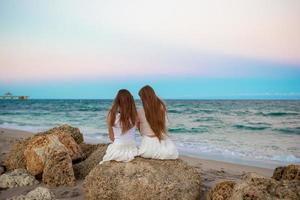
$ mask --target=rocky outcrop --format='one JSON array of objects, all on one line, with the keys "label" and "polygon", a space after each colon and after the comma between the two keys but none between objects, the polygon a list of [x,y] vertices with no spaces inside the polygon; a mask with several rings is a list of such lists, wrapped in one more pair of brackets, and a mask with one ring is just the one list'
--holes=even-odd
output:
[{"label": "rocky outcrop", "polygon": [[190,199],[188,200],[199,199],[200,193],[200,176],[196,169],[187,165],[187,164],[180,160],[156,160],[140,158],[137,158],[132,161],[127,163],[111,161],[96,166],[88,175],[85,179],[83,186],[85,193],[85,198],[90,200],[95,199],[115,199],[122,199],[127,200],[142,199],[146,200],[153,199]]},{"label": "rocky outcrop", "polygon": [[8,199],[11,200],[53,200],[55,199],[53,194],[49,191],[49,189],[42,187],[37,187],[37,188],[31,191],[25,195],[21,195],[10,198]]},{"label": "rocky outcrop", "polygon": [[299,180],[300,182],[300,165],[287,165],[289,166],[282,167],[278,167],[274,170],[272,178],[274,178],[276,180]]},{"label": "rocky outcrop", "polygon": [[28,138],[23,141],[19,141],[14,144],[7,155],[3,163],[7,170],[10,171],[12,170],[21,168],[26,169],[26,163],[24,153],[24,151],[27,145],[31,138]]},{"label": "rocky outcrop", "polygon": [[31,139],[29,140],[27,144],[24,152],[26,163],[26,167],[29,172],[34,175],[42,174],[46,160],[46,153],[47,149],[64,149],[70,156],[72,160],[80,159],[82,156],[82,152],[79,146],[71,136],[71,135],[61,132],[63,133],[58,133],[39,135],[35,136]]},{"label": "rocky outcrop", "polygon": [[53,134],[57,135],[61,133],[65,133],[71,135],[77,144],[81,144],[84,141],[83,136],[83,135],[78,128],[70,126],[70,125],[65,124],[60,126],[47,130],[49,131],[42,132],[37,135],[52,134]]},{"label": "rocky outcrop", "polygon": [[207,200],[274,200],[287,200],[285,199],[294,200],[300,199],[300,184],[299,180],[294,180],[288,181],[286,180],[278,181],[274,179],[261,176],[254,173],[250,173],[243,176],[242,180],[234,183],[226,181],[218,184],[210,191],[208,197],[207,195]]},{"label": "rocky outcrop", "polygon": [[24,169],[15,169],[14,171],[8,172],[0,176],[0,188],[12,188],[16,187],[33,185],[38,184],[38,182],[35,178],[35,177],[31,175]]},{"label": "rocky outcrop", "polygon": [[73,165],[74,172],[75,176],[77,179],[81,179],[85,178],[94,167],[98,165],[101,160],[102,162],[103,157],[105,154],[108,144],[100,144],[96,145],[91,145],[85,146],[85,150],[83,152],[87,153],[87,154],[91,153],[87,158],[87,159],[77,164]]},{"label": "rocky outcrop", "polygon": [[83,138],[78,128],[74,128],[67,125],[63,125],[35,135],[23,141],[16,143],[8,154],[7,158],[4,162],[5,169],[12,170],[18,168],[25,168],[32,175],[42,175],[43,181],[47,184],[52,186],[65,185],[73,185],[75,181],[74,170],[73,172],[72,162],[84,159],[84,155],[79,144],[77,143],[82,143]]},{"label": "rocky outcrop", "polygon": [[58,148],[51,148],[47,149],[45,166],[43,170],[43,174],[42,177],[43,183],[48,184],[46,185],[57,187],[55,186],[66,185],[71,186],[75,185],[75,178],[72,166],[72,160],[70,156],[67,152],[64,147],[60,147]]}]

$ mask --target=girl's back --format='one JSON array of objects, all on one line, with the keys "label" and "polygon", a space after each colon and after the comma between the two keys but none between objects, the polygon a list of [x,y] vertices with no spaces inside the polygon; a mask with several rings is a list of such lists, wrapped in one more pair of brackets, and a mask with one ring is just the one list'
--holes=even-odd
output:
[{"label": "girl's back", "polygon": [[119,112],[116,116],[116,120],[114,126],[112,127],[113,129],[114,135],[114,139],[115,137],[114,143],[118,143],[122,144],[131,143],[135,142],[135,138],[136,128],[135,126],[128,130],[124,133],[122,133],[122,129],[120,121],[120,114]]},{"label": "girl's back", "polygon": [[135,142],[135,134],[137,119],[137,113],[135,103],[133,97],[128,90],[122,88],[118,93],[112,105],[112,107],[108,113],[107,120],[108,130],[109,134],[109,138],[112,143],[108,147],[102,161],[101,160],[100,164],[106,161],[114,160],[119,161],[128,162],[134,159],[138,152]]}]

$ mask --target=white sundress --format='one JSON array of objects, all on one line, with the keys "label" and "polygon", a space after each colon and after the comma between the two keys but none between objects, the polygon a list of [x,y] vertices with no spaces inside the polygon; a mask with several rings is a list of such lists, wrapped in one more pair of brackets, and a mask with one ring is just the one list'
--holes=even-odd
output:
[{"label": "white sundress", "polygon": [[175,145],[171,139],[166,134],[163,140],[159,141],[159,140],[155,135],[152,130],[147,120],[143,109],[142,109],[138,111],[138,112],[140,123],[140,130],[142,137],[142,139],[141,144],[139,148],[138,155],[145,158],[160,159],[177,159],[178,157],[178,151]]},{"label": "white sundress", "polygon": [[114,126],[113,125],[114,139],[115,139],[113,143],[109,145],[104,156],[102,161],[98,164],[101,164],[106,161],[115,160],[117,161],[128,162],[134,159],[134,157],[138,155],[138,151],[135,140],[135,136],[136,128],[135,126],[129,130],[125,133],[122,134],[122,130],[121,128],[119,118],[120,120],[120,114],[119,112],[116,116],[116,120]]}]

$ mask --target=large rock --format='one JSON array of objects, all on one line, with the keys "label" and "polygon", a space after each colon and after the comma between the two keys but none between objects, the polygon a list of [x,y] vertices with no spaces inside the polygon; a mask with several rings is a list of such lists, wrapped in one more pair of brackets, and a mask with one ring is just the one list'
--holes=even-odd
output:
[{"label": "large rock", "polygon": [[299,180],[300,182],[300,165],[287,165],[289,166],[279,167],[278,167],[274,170],[272,178],[274,178],[276,180]]},{"label": "large rock", "polygon": [[200,176],[196,169],[187,165],[187,164],[180,160],[156,160],[140,158],[137,158],[128,163],[111,161],[112,162],[106,162],[101,165],[97,165],[87,176],[84,181],[83,186],[85,193],[85,198],[90,200],[95,199],[110,199],[137,200],[142,199],[146,200],[153,199],[186,199],[188,200],[199,199],[200,193]]},{"label": "large rock", "polygon": [[45,166],[43,172],[42,179],[44,184],[51,186],[55,186],[66,185],[71,186],[75,185],[75,178],[72,166],[72,160],[70,156],[67,152],[64,147],[61,147],[57,148],[51,148],[47,149],[46,154],[46,159]]},{"label": "large rock", "polygon": [[282,200],[296,200],[300,199],[300,182],[297,180],[293,180],[289,181],[285,180],[281,181],[277,181],[274,179],[261,176],[254,173],[249,173],[244,176],[241,181],[236,182],[228,184],[228,181],[217,184],[209,193],[207,199],[210,200]]},{"label": "large rock", "polygon": [[87,157],[87,159],[77,164],[73,165],[74,172],[77,179],[81,179],[85,178],[94,167],[99,164],[100,160],[101,162],[108,146],[108,144],[104,144],[92,145],[85,144],[83,148],[83,151]]},{"label": "large rock", "polygon": [[28,138],[23,141],[19,141],[14,144],[7,155],[3,163],[7,170],[11,171],[12,170],[21,168],[26,169],[26,159],[25,161],[24,151],[27,145],[30,140],[30,138]]},{"label": "large rock", "polygon": [[55,135],[62,133],[66,133],[71,135],[78,145],[82,143],[84,139],[83,140],[83,135],[78,128],[70,126],[66,124],[65,124],[51,129],[50,129],[47,131],[39,133],[40,135],[49,134],[57,134]]},{"label": "large rock", "polygon": [[53,194],[49,191],[49,189],[42,187],[37,187],[37,188],[31,191],[25,195],[14,196],[14,197],[8,199],[11,200],[53,200],[55,199]]},{"label": "large rock", "polygon": [[74,161],[82,159],[83,155],[80,146],[77,144],[82,142],[83,137],[78,128],[75,128],[68,125],[63,125],[35,135],[35,136],[28,138],[23,141],[16,142],[12,147],[8,154],[7,154],[3,164],[8,171],[21,168],[27,169],[34,175],[42,173],[44,165],[45,159],[45,150],[48,148],[55,148],[58,146],[65,146],[68,152],[72,159]]},{"label": "large rock", "polygon": [[0,188],[12,188],[16,187],[33,185],[38,184],[38,182],[35,178],[35,177],[31,175],[24,169],[15,169],[14,171],[8,172],[0,176]]},{"label": "large rock", "polygon": [[26,163],[26,167],[29,172],[34,175],[37,175],[42,173],[44,168],[44,166],[46,159],[46,153],[45,153],[47,149],[65,149],[65,150],[70,156],[72,160],[76,160],[81,158],[82,156],[82,152],[80,148],[80,147],[71,136],[72,135],[62,132],[60,133],[47,134],[41,135],[37,135],[30,139],[27,144],[24,152]]}]

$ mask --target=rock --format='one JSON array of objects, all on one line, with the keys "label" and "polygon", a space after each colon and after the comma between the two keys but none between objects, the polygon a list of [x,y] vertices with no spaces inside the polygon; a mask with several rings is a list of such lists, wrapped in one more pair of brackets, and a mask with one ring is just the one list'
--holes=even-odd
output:
[{"label": "rock", "polygon": [[35,177],[31,175],[24,169],[15,169],[14,171],[5,173],[0,176],[0,188],[11,188],[23,186],[27,186],[31,185],[38,184],[38,182],[35,178]]},{"label": "rock", "polygon": [[25,195],[16,196],[9,199],[10,200],[53,200],[55,199],[53,194],[49,191],[49,189],[42,187],[38,187],[36,188]]},{"label": "rock", "polygon": [[62,125],[58,127],[55,127],[47,131],[39,133],[39,134],[43,135],[44,134],[53,134],[66,133],[71,135],[76,142],[77,144],[81,144],[84,141],[83,136],[83,135],[78,128],[70,126],[66,124]]},{"label": "rock", "polygon": [[44,166],[46,160],[45,156],[47,155],[45,153],[47,149],[65,149],[65,150],[70,156],[72,160],[76,160],[81,158],[82,156],[82,152],[79,146],[75,141],[69,134],[65,133],[54,133],[52,134],[36,135],[31,139],[29,140],[24,152],[26,163],[26,167],[29,172],[34,175],[37,175],[43,172]]},{"label": "rock", "polygon": [[37,188],[29,192],[26,196],[27,198],[32,199],[46,200],[50,200],[54,199],[54,198],[53,194],[49,191],[49,189],[42,187],[37,187]]},{"label": "rock", "polygon": [[[274,200],[272,199],[281,200],[287,199],[292,200],[296,200],[300,199],[300,184],[299,180],[287,180],[277,181],[274,179],[261,176],[254,173],[249,173],[244,176],[241,181],[235,183],[232,189],[226,182],[222,182],[216,185],[209,193],[207,200],[220,200],[224,199],[233,200]],[[227,188],[222,190],[217,188]],[[229,197],[228,194],[232,194]]]},{"label": "rock", "polygon": [[0,166],[0,175],[2,175],[5,171],[5,167],[4,166]]},{"label": "rock", "polygon": [[86,199],[106,199],[118,199],[129,200],[142,199],[146,200],[153,199],[190,199],[188,200],[199,199],[201,190],[200,185],[201,183],[199,174],[195,168],[189,166],[181,160],[156,160],[140,158],[135,158],[133,161],[125,163],[112,161],[103,163],[102,165],[97,165],[88,175],[85,179],[83,185]]},{"label": "rock", "polygon": [[209,191],[207,198],[207,200],[226,200],[230,198],[228,197],[231,197],[233,189],[236,183],[233,181],[223,181],[225,182],[221,182],[215,186],[212,190]]},{"label": "rock", "polygon": [[102,144],[90,144],[82,143],[79,145],[84,155],[84,159],[88,158],[93,152],[97,150],[98,147],[104,145]]},{"label": "rock", "polygon": [[44,184],[51,186],[55,186],[56,187],[62,185],[66,185],[71,186],[75,185],[75,178],[72,166],[72,160],[70,156],[63,146],[58,148],[50,148],[46,150],[46,159],[45,166],[43,172],[42,179]]},{"label": "rock", "polygon": [[24,151],[28,143],[31,138],[29,138],[22,141],[16,142],[12,147],[6,157],[3,164],[9,172],[10,171],[12,170],[21,168],[26,169],[26,163],[24,153]]},{"label": "rock", "polygon": [[64,189],[62,190],[55,191],[55,197],[58,199],[83,199],[83,193],[81,191],[81,186],[79,183],[77,186],[73,187],[64,187]]},{"label": "rock", "polygon": [[283,172],[285,168],[286,167],[276,167],[278,168],[274,168],[276,169],[274,170],[272,178],[276,180],[281,180]]},{"label": "rock", "polygon": [[287,165],[289,166],[282,167],[278,167],[274,170],[272,178],[274,178],[276,180],[300,180],[300,165]]},{"label": "rock", "polygon": [[12,170],[20,168],[27,169],[31,174],[36,175],[42,173],[44,165],[45,159],[45,152],[44,154],[46,148],[54,148],[58,146],[65,146],[73,161],[79,160],[82,158],[83,154],[79,146],[73,138],[75,138],[78,142],[82,142],[83,137],[78,128],[75,128],[67,125],[63,125],[38,134],[32,137],[28,138],[23,141],[16,142],[12,148],[6,156],[6,158],[4,161],[4,165],[7,170]]},{"label": "rock", "polygon": [[[89,146],[91,145],[86,146],[84,152],[89,152],[87,153],[88,155],[91,151],[92,152],[89,157],[85,160],[77,164],[73,165],[74,172],[75,176],[77,179],[81,179],[85,178],[94,167],[99,164],[100,160],[101,162],[108,146],[108,144],[99,144],[97,145]],[[96,150],[93,149],[97,148],[96,149]]]}]

